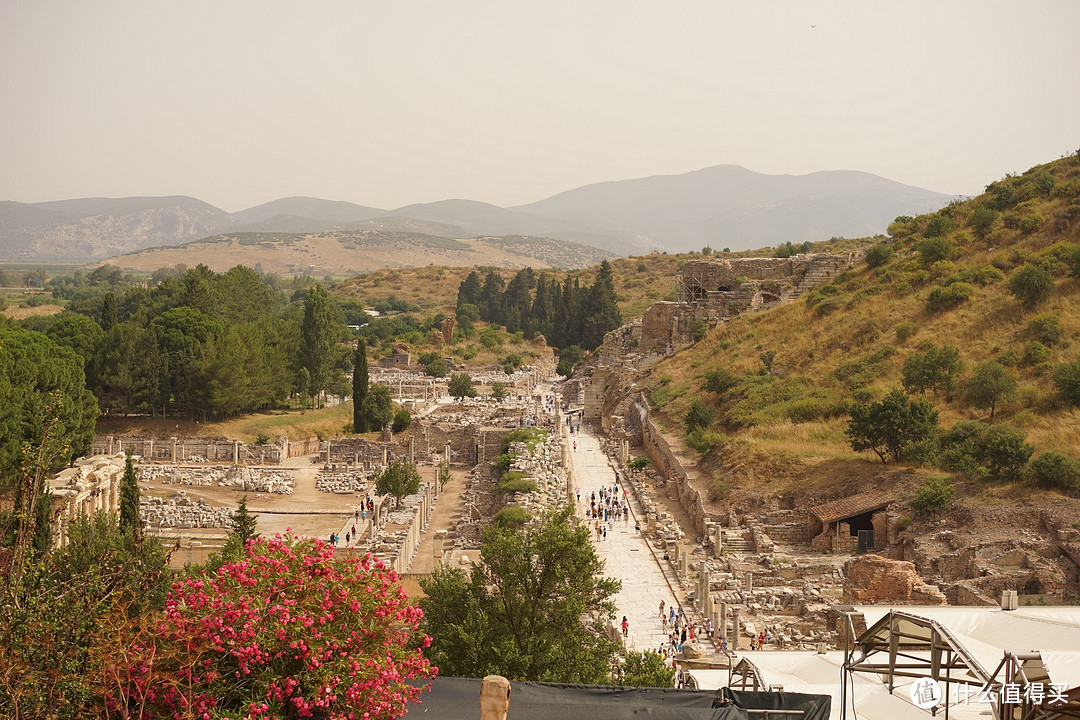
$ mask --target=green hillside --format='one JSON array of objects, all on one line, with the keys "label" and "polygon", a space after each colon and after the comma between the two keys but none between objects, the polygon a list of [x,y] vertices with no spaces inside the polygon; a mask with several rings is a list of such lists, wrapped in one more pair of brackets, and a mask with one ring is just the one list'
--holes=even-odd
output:
[{"label": "green hillside", "polygon": [[[1025,437],[1037,456],[1049,450],[1080,457],[1080,302],[1080,153],[989,184],[984,195],[950,205],[933,214],[898,218],[889,228],[890,239],[867,251],[870,262],[843,274],[795,302],[738,318],[718,327],[698,343],[655,366],[643,382],[668,431],[703,453],[699,467],[721,482],[735,478],[776,491],[786,486],[806,488],[840,478],[869,477],[884,470],[874,452],[854,453],[846,433],[850,409],[881,401],[892,389],[905,386],[912,401],[924,397],[939,414],[938,428],[943,434],[963,419],[1006,428],[990,436]],[[1020,473],[987,466],[987,426],[960,426],[980,434],[978,453],[954,434],[907,449],[901,467],[923,466],[968,479],[1031,478],[1030,467]],[[685,418],[696,400],[702,428],[687,435]],[[975,461],[964,466],[965,446]],[[702,388],[711,377],[714,392]]]}]

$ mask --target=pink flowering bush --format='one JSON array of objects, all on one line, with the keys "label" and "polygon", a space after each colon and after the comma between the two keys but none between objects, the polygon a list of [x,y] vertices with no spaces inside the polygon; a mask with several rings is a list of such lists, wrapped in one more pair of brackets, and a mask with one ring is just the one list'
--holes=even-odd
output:
[{"label": "pink flowering bush", "polygon": [[248,541],[245,557],[209,575],[194,575],[174,582],[163,616],[150,637],[144,636],[125,654],[115,691],[110,693],[110,716],[162,718],[220,718],[262,720],[303,717],[396,719],[403,715],[408,702],[417,698],[420,689],[406,683],[407,679],[433,677],[437,671],[414,645],[429,646],[430,638],[423,636],[420,643],[410,643],[410,637],[417,629],[423,614],[401,590],[395,573],[368,555],[335,560],[333,550],[321,541],[281,537]]}]

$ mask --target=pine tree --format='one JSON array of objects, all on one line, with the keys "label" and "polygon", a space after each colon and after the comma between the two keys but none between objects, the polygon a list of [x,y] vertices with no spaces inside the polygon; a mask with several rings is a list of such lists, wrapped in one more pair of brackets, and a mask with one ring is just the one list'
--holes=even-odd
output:
[{"label": "pine tree", "polygon": [[601,344],[606,333],[622,325],[621,313],[617,303],[610,263],[604,259],[593,285],[585,294],[581,345],[587,349],[594,349]]},{"label": "pine tree", "polygon": [[257,522],[256,517],[249,513],[246,503],[246,493],[239,501],[238,508],[231,518],[233,534],[238,538],[241,547],[245,546],[247,541],[259,537],[256,528]]},{"label": "pine tree", "polygon": [[354,367],[353,376],[353,424],[355,433],[364,433],[369,431],[367,420],[364,410],[364,403],[368,393],[369,377],[366,344],[365,339],[359,338],[353,360]]},{"label": "pine tree", "polygon": [[102,297],[101,326],[103,330],[108,331],[118,323],[118,305],[116,296],[113,292],[108,292]]},{"label": "pine tree", "polygon": [[141,530],[141,524],[139,510],[139,488],[131,454],[126,457],[125,471],[121,481],[120,513],[119,526],[122,533],[128,533],[139,534]]}]

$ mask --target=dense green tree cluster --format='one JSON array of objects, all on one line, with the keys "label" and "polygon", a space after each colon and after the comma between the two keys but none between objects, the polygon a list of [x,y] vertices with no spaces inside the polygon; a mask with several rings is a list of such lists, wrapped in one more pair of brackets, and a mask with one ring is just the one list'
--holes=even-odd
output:
[{"label": "dense green tree cluster", "polygon": [[203,265],[192,268],[175,268],[153,274],[154,287],[137,284],[110,265],[50,282],[55,294],[68,300],[68,310],[57,316],[24,320],[26,326],[43,332],[81,357],[87,384],[104,413],[177,413],[195,419],[220,418],[280,405],[294,391],[314,396],[327,389],[343,392],[344,372],[350,364],[347,351],[338,344],[345,324],[336,300],[318,284],[308,291],[298,287],[290,303],[278,277],[261,275],[243,265],[218,274]]},{"label": "dense green tree cluster", "polygon": [[522,269],[507,283],[496,269],[491,270],[482,278],[480,272],[472,271],[459,286],[457,303],[458,313],[471,317],[473,307],[480,318],[492,324],[505,326],[510,333],[522,331],[527,338],[541,333],[555,347],[574,345],[590,350],[601,344],[604,334],[620,326],[622,319],[616,300],[610,263],[603,261],[592,286],[582,286],[577,277],[568,277],[561,285],[543,273],[538,274],[530,268]]}]

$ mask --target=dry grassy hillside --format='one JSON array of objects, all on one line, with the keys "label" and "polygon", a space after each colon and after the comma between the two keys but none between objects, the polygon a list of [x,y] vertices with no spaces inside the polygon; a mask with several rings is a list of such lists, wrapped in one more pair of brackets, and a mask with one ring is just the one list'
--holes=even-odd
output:
[{"label": "dry grassy hillside", "polygon": [[[694,399],[700,400],[718,412],[701,467],[723,474],[720,466],[745,468],[744,476],[776,491],[773,481],[784,476],[803,488],[823,475],[806,472],[806,464],[834,463],[836,477],[849,476],[855,467],[864,478],[883,469],[874,454],[854,455],[845,434],[849,403],[877,401],[901,383],[901,370],[910,355],[946,345],[956,347],[964,367],[955,390],[925,393],[940,414],[939,427],[947,429],[960,419],[990,420],[990,410],[976,407],[965,391],[977,367],[994,359],[1016,382],[1016,389],[992,419],[1024,429],[1037,454],[1052,449],[1080,459],[1080,415],[1054,387],[1054,370],[1080,358],[1080,280],[1070,275],[1080,270],[1080,157],[1071,156],[990,185],[984,195],[917,218],[899,219],[889,228],[891,257],[878,267],[860,266],[791,304],[738,318],[711,331],[706,338],[654,367],[644,383],[672,433],[683,438],[683,420]],[[1053,277],[1053,293],[1035,306],[1026,306],[1010,293],[1010,282],[1027,264],[1047,269]],[[701,389],[707,371],[729,370],[734,386],[720,394]],[[767,472],[755,472],[747,458],[779,464]],[[782,467],[787,460],[804,469],[786,473]]]}]

